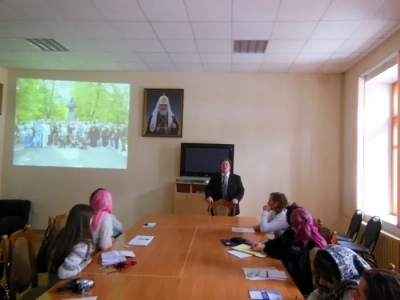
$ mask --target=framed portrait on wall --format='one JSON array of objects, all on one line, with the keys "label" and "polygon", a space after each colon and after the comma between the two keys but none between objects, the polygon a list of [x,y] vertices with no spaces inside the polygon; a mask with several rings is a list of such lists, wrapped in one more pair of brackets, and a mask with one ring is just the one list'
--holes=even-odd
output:
[{"label": "framed portrait on wall", "polygon": [[183,113],[184,91],[183,89],[159,89],[145,88],[144,93],[143,120],[142,131],[142,136],[147,137],[182,137],[183,125]]}]

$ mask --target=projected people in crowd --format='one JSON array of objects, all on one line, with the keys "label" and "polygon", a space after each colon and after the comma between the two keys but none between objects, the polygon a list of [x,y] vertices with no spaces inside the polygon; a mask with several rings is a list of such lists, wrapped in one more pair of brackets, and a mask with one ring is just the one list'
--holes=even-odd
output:
[{"label": "projected people in crowd", "polygon": [[179,125],[176,119],[174,114],[171,109],[171,105],[170,104],[169,99],[164,93],[159,99],[148,121],[147,125],[146,134],[158,134],[175,135],[179,134]]},{"label": "projected people in crowd", "polygon": [[68,122],[73,122],[75,119],[75,114],[74,110],[77,106],[77,104],[72,97],[71,100],[67,103],[66,107],[69,108],[68,117]]}]

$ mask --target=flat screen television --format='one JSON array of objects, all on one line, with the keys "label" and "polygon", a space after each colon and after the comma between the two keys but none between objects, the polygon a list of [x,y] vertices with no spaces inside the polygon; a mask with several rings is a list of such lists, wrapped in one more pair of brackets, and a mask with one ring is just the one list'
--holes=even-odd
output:
[{"label": "flat screen television", "polygon": [[210,177],[215,174],[220,173],[220,161],[225,158],[229,158],[232,162],[231,173],[233,173],[234,161],[234,144],[217,144],[195,143],[181,143],[180,168],[180,176],[201,177]]}]

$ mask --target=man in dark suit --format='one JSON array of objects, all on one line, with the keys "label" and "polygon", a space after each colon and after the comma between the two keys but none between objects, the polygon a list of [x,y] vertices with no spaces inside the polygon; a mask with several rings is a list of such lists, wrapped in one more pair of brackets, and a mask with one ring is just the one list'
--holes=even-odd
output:
[{"label": "man in dark suit", "polygon": [[232,204],[237,204],[235,215],[240,214],[239,203],[243,197],[244,193],[244,188],[240,176],[230,173],[231,167],[231,163],[230,159],[222,159],[220,165],[221,173],[216,175],[212,176],[206,188],[205,193],[206,200],[210,204],[221,199],[229,200]]}]

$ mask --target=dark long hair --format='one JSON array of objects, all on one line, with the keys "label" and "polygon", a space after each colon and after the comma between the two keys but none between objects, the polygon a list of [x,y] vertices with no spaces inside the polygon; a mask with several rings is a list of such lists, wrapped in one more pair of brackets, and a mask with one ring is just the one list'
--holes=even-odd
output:
[{"label": "dark long hair", "polygon": [[367,285],[367,287],[364,292],[368,300],[394,300],[399,299],[400,291],[400,274],[393,271],[373,269],[364,272],[362,277],[363,277]]},{"label": "dark long hair", "polygon": [[50,270],[53,272],[57,272],[58,268],[63,264],[64,260],[69,254],[74,246],[80,243],[86,243],[88,246],[88,251],[92,245],[92,234],[90,225],[90,221],[93,215],[93,209],[89,205],[83,204],[78,204],[73,207],[69,213],[67,221],[65,226],[57,236],[51,248],[50,259]]},{"label": "dark long hair", "polygon": [[315,258],[314,265],[315,271],[318,276],[333,284],[339,284],[341,280],[341,277],[340,272],[336,263],[332,256],[327,252],[323,251],[318,251]]}]

